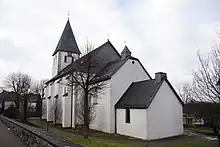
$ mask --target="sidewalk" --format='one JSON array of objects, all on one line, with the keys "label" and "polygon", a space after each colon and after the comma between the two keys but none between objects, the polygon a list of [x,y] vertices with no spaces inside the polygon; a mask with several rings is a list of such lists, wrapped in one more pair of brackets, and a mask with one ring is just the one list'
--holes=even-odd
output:
[{"label": "sidewalk", "polygon": [[18,136],[17,136],[12,132],[0,121],[0,146],[3,147],[27,147]]}]

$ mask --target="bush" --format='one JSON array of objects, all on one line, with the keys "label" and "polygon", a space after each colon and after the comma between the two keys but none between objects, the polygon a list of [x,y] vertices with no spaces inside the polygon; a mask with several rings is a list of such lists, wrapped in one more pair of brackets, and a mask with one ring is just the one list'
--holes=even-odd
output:
[{"label": "bush", "polygon": [[4,111],[3,116],[10,118],[14,118],[12,119],[18,118],[19,114],[19,113],[16,108],[12,105]]}]

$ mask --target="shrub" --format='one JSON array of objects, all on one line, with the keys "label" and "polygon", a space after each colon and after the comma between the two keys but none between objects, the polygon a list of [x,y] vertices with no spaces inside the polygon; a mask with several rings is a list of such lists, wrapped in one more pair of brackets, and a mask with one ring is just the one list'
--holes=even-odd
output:
[{"label": "shrub", "polygon": [[18,118],[19,113],[16,108],[12,105],[4,111],[3,116],[10,118],[14,118],[12,119]]}]

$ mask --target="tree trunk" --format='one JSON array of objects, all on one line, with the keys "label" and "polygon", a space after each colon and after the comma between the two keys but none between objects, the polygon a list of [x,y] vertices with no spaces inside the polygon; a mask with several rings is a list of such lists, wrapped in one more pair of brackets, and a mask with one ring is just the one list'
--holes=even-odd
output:
[{"label": "tree trunk", "polygon": [[88,93],[89,92],[85,91],[84,102],[84,138],[87,139],[88,139],[89,122],[88,124],[89,121],[88,120],[89,113],[88,115]]},{"label": "tree trunk", "polygon": [[28,96],[25,96],[24,99],[23,112],[24,110],[24,116],[23,120],[26,121],[27,121],[27,102],[28,104],[27,100]]},{"label": "tree trunk", "polygon": [[46,125],[46,132],[48,132],[49,128],[49,122],[47,120]]},{"label": "tree trunk", "polygon": [[16,94],[16,98],[15,102],[16,104],[16,108],[18,111],[19,113],[20,111],[19,112],[20,105],[20,101],[19,96],[20,95]]},{"label": "tree trunk", "polygon": [[5,107],[5,101],[2,101],[2,111],[1,109],[2,113],[4,113]]}]

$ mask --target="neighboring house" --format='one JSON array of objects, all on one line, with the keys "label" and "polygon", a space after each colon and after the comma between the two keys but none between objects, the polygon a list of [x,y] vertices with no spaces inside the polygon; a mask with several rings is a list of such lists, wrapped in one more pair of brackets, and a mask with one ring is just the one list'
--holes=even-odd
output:
[{"label": "neighboring house", "polygon": [[198,126],[204,125],[208,123],[203,116],[205,116],[207,112],[205,112],[206,110],[204,109],[208,109],[211,110],[212,105],[211,103],[197,102],[190,102],[186,104],[184,104],[183,113],[183,121],[184,125],[200,125]]},{"label": "neighboring house", "polygon": [[5,110],[12,105],[14,105],[15,107],[14,98],[16,96],[14,92],[9,92],[4,90],[0,93],[0,97],[1,107],[0,105],[1,109],[1,112],[5,112],[3,111]]},{"label": "neighboring house", "polygon": [[[166,74],[161,72],[155,74],[155,79],[152,79],[144,67],[138,59],[131,56],[131,52],[126,45],[120,55],[118,52],[108,39],[107,42],[90,52],[88,53],[93,57],[98,56],[98,65],[94,70],[94,74],[100,77],[100,82],[104,82],[108,88],[104,90],[105,92],[99,95],[99,98],[96,105],[96,116],[90,125],[91,129],[102,131],[108,133],[115,133],[148,140],[156,139],[174,136],[183,134],[183,121],[182,114],[183,104],[179,97],[168,80]],[[59,105],[61,111],[59,115],[59,120],[55,122],[63,125],[61,127],[72,127],[74,128],[77,122],[75,113],[76,107],[76,102],[79,98],[79,94],[75,88],[73,89],[72,106],[71,103],[71,88],[66,85],[68,76],[66,73],[74,67],[74,71],[83,72],[83,70],[79,65],[85,56],[80,57],[80,52],[71,28],[69,20],[68,20],[57,46],[53,54],[52,79],[47,82],[45,88],[45,96],[43,99],[43,106],[45,113],[43,113],[42,118],[48,121],[54,121],[51,112],[54,105]],[[71,125],[71,110],[73,120]]]},{"label": "neighboring house", "polygon": [[195,114],[191,113],[184,113],[183,116],[183,124],[186,125],[195,125],[195,126],[199,125],[200,126],[205,124],[205,123],[204,119],[196,116]]},{"label": "neighboring house", "polygon": [[[30,93],[29,95],[28,104],[28,116],[39,116],[37,117],[41,116],[41,102],[42,104],[40,96],[38,94],[34,94]],[[16,106],[15,105],[15,102],[14,102],[16,98],[16,93],[14,92],[12,92],[4,90],[0,93],[0,105],[1,103],[0,108],[1,112],[3,112],[12,105]],[[20,110],[23,111],[23,106],[22,106],[23,104],[24,96],[20,96]]]}]

